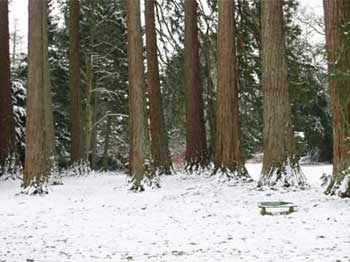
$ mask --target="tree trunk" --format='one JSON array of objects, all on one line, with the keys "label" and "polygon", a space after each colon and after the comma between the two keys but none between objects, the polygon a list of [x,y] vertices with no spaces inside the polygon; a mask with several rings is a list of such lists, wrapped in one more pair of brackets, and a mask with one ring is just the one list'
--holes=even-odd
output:
[{"label": "tree trunk", "polygon": [[81,106],[80,93],[80,71],[79,48],[79,1],[78,0],[74,1],[69,1],[69,42],[70,50],[69,48],[70,64],[70,121],[71,143],[71,162],[77,162],[82,159],[81,138],[81,129],[80,131],[81,122],[80,117],[81,111],[80,104]]},{"label": "tree trunk", "polygon": [[350,2],[347,0],[324,0],[324,11],[326,34],[326,40],[328,55],[329,89],[332,117],[333,141],[333,174],[329,185],[326,191],[329,194],[337,194],[342,197],[350,197],[350,143],[349,139],[350,135],[350,79],[349,75],[350,67],[350,39],[349,35],[350,27]]},{"label": "tree trunk", "polygon": [[25,192],[32,194],[38,194],[47,192],[45,186],[47,182],[53,166],[54,148],[53,123],[51,93],[49,78],[48,51],[48,42],[47,33],[48,35],[47,1],[29,0],[29,20],[28,45],[29,49],[28,54],[28,83],[27,106],[26,135],[26,145],[25,168],[24,172],[23,185]]},{"label": "tree trunk", "polygon": [[44,58],[43,67],[43,75],[47,78],[43,78],[45,89],[44,87],[45,94],[44,92],[45,122],[46,138],[46,142],[48,149],[49,169],[51,181],[50,182],[51,185],[62,185],[61,177],[57,170],[56,147],[56,143],[54,122],[53,107],[52,94],[52,90],[50,80],[49,60],[48,47],[48,8],[50,4],[44,0],[45,4],[44,9],[45,14],[44,15],[42,23],[43,31],[43,60]]},{"label": "tree trunk", "polygon": [[140,0],[127,0],[127,23],[128,45],[128,64],[129,86],[129,94],[128,98],[129,108],[129,136],[130,144],[129,165],[129,169],[132,185],[131,189],[137,191],[143,191],[143,180],[145,176],[145,150],[146,146],[145,121],[145,101],[144,97],[145,85],[144,74],[143,53],[141,29],[140,4]]},{"label": "tree trunk", "polygon": [[274,186],[304,186],[306,182],[300,168],[296,154],[296,150],[294,136],[291,119],[291,107],[289,102],[288,85],[288,71],[286,58],[284,32],[283,31],[283,0],[262,0],[262,17],[262,77],[263,99],[263,106],[264,110],[263,115],[264,122],[263,135],[264,157],[262,174],[260,178],[259,185]]},{"label": "tree trunk", "polygon": [[94,69],[95,63],[95,51],[94,53],[96,22],[94,18],[96,6],[96,1],[88,1],[88,6],[90,19],[88,19],[89,35],[89,42],[87,46],[84,57],[85,61],[85,69],[86,83],[84,86],[81,101],[84,101],[84,106],[82,109],[81,130],[81,147],[82,153],[81,153],[84,165],[91,167],[91,163],[89,161],[91,154],[91,133],[92,129],[93,107],[92,103],[94,94],[93,93],[95,82],[95,73]]},{"label": "tree trunk", "polygon": [[[215,151],[216,129],[216,115],[215,117],[216,111],[216,103],[215,92],[216,90],[212,76],[212,64],[216,64],[215,59],[211,59],[211,54],[210,54],[212,46],[211,45],[211,41],[209,32],[208,28],[205,36],[204,45],[204,72],[206,79],[206,91],[205,89],[207,100],[207,104],[206,113],[208,124],[209,131],[208,148],[207,150],[208,154],[208,159],[213,159],[215,155]],[[209,26],[209,24],[206,25]]]},{"label": "tree trunk", "polygon": [[83,124],[83,140],[82,138],[83,144],[83,151],[84,158],[87,162],[90,158],[91,150],[91,137],[92,133],[93,115],[93,107],[92,103],[93,99],[94,79],[94,73],[93,69],[94,65],[93,54],[91,53],[87,55],[86,62],[86,73],[87,79],[85,89],[85,104]]},{"label": "tree trunk", "polygon": [[9,35],[8,12],[8,0],[1,0],[0,3],[0,175],[6,170],[5,163],[11,159],[16,150],[15,137],[15,125],[13,109],[12,104],[12,97],[10,75],[10,66],[9,43]]},{"label": "tree trunk", "polygon": [[97,117],[98,99],[95,93],[94,92],[93,101],[92,115],[91,140],[91,168],[92,170],[96,170],[97,168],[97,124],[96,126]]},{"label": "tree trunk", "polygon": [[208,152],[208,159],[211,159],[210,160],[215,158],[215,154],[216,132],[216,101],[214,99],[215,93],[215,86],[214,84],[211,75],[208,79],[208,90],[207,112],[209,131]]},{"label": "tree trunk", "polygon": [[171,163],[170,154],[168,146],[168,139],[164,121],[164,116],[162,102],[160,85],[159,68],[157,54],[157,46],[154,7],[155,0],[149,0],[145,2],[145,11],[146,33],[147,68],[148,69],[147,78],[147,85],[149,93],[149,103],[150,125],[151,147],[154,169],[160,174],[171,174]]},{"label": "tree trunk", "polygon": [[237,75],[236,64],[235,30],[234,7],[234,0],[227,0],[225,1],[219,1],[218,43],[218,89],[217,102],[216,125],[216,151],[215,164],[217,172],[224,173],[229,177],[237,178],[248,176],[241,154],[240,147],[240,134],[239,123],[238,100]]},{"label": "tree trunk", "polygon": [[200,79],[198,47],[197,24],[197,4],[196,0],[187,0],[184,2],[185,8],[185,32],[184,55],[184,78],[186,106],[186,164],[189,171],[195,170],[208,164],[208,158],[206,142],[206,137],[203,108],[203,100],[202,95],[203,91]]},{"label": "tree trunk", "polygon": [[110,139],[111,130],[112,120],[110,116],[107,116],[107,120],[105,134],[104,144],[103,161],[103,167],[104,171],[107,171],[109,168],[108,163],[109,165],[109,157],[108,153],[109,149]]}]

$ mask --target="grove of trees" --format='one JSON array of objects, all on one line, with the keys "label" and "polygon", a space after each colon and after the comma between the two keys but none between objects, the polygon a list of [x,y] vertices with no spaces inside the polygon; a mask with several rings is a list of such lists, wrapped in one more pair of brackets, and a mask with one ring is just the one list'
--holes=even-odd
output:
[{"label": "grove of trees", "polygon": [[[1,0],[0,8],[0,175],[19,172],[23,175],[23,192],[31,194],[47,193],[47,185],[61,183],[59,177],[64,173],[82,175],[92,170],[127,170],[131,190],[143,191],[146,185],[160,186],[159,176],[175,174],[183,160],[183,171],[189,174],[208,174],[244,182],[251,181],[244,162],[258,153],[263,153],[263,164],[258,187],[308,188],[308,184],[300,166],[301,159],[318,162],[333,161],[333,172],[325,193],[350,197],[350,75],[350,4],[348,0],[323,0],[324,19],[308,17],[298,10],[298,0],[144,0],[29,0],[28,31],[28,54],[16,54],[16,31],[10,37],[8,0]],[[313,44],[301,27],[311,23],[313,27],[325,32],[326,46]]]}]

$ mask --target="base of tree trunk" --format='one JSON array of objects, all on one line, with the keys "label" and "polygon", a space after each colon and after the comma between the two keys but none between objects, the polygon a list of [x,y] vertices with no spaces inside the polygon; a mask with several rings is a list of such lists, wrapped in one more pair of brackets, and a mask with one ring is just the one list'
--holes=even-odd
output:
[{"label": "base of tree trunk", "polygon": [[234,168],[220,167],[215,168],[212,174],[212,176],[216,177],[219,182],[225,182],[229,181],[234,180],[238,182],[249,182],[253,181],[244,165],[236,165]]},{"label": "base of tree trunk", "polygon": [[286,164],[282,164],[278,166],[273,166],[267,170],[263,170],[258,183],[258,187],[262,188],[263,187],[267,187],[275,189],[282,188],[292,188],[307,189],[309,186],[307,182],[306,178],[301,169],[299,164],[292,164],[288,160]]},{"label": "base of tree trunk", "polygon": [[196,175],[204,174],[208,173],[208,172],[210,169],[210,164],[206,163],[203,163],[203,161],[187,161],[184,169],[186,174],[190,175],[193,174],[198,174]]},{"label": "base of tree trunk", "polygon": [[140,183],[141,184],[131,182],[130,184],[131,184],[130,188],[129,189],[130,191],[137,192],[141,192],[145,191],[145,189],[144,185]]},{"label": "base of tree trunk", "polygon": [[142,179],[136,178],[136,176],[131,177],[128,181],[129,186],[130,184],[129,190],[135,192],[141,192],[145,191],[146,188],[151,189],[156,189],[160,188],[160,180],[159,175],[155,174],[146,174]]},{"label": "base of tree trunk", "polygon": [[325,194],[334,195],[336,195],[342,198],[349,198],[350,196],[350,168],[343,170],[340,174],[331,176],[327,188],[325,192]]},{"label": "base of tree trunk", "polygon": [[90,165],[88,161],[83,159],[72,163],[72,165],[68,168],[67,172],[67,175],[70,176],[83,176],[88,175],[91,173],[91,169]]},{"label": "base of tree trunk", "polygon": [[156,167],[154,173],[155,171],[156,176],[168,175],[172,175],[174,172],[173,168],[168,166],[163,166],[159,167]]},{"label": "base of tree trunk", "polygon": [[46,180],[38,181],[37,182],[35,178],[30,184],[26,186],[22,184],[22,189],[21,194],[30,195],[44,195],[49,193],[49,186],[47,181]]}]

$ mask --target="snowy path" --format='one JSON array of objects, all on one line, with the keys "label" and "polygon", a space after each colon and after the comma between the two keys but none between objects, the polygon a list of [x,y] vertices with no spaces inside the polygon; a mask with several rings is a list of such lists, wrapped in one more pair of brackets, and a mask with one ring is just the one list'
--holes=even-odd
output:
[{"label": "snowy path", "polygon": [[[78,262],[121,261],[185,262],[259,261],[350,261],[350,201],[331,197],[324,196],[319,186],[319,178],[322,172],[330,172],[332,166],[304,166],[303,169],[313,186],[309,191],[288,193],[255,191],[253,184],[242,186],[233,186],[218,183],[199,176],[172,176],[162,178],[162,188],[158,190],[149,190],[143,193],[132,193],[126,191],[124,175],[98,175],[76,178],[65,178],[63,186],[53,187],[54,191],[44,197],[15,196],[19,189],[18,182],[9,181],[0,183],[0,261],[12,262],[33,261],[37,262],[68,261]],[[272,216],[260,216],[256,203],[264,200],[290,200],[299,205],[298,211],[290,215]],[[248,171],[256,178],[260,171],[260,164],[248,164]]]}]

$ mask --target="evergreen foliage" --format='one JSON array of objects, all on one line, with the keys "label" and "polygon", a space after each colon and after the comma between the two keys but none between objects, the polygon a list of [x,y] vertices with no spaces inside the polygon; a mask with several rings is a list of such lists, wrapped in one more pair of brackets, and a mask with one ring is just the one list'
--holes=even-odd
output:
[{"label": "evergreen foliage", "polygon": [[[80,0],[80,28],[81,100],[81,123],[83,130],[81,135],[90,167],[71,166],[72,173],[78,173],[82,170],[96,169],[111,170],[127,168],[129,148],[128,141],[128,78],[126,21],[126,0]],[[324,46],[315,46],[303,32],[298,19],[303,16],[296,0],[287,0],[284,6],[284,11],[288,65],[289,92],[292,108],[292,120],[297,139],[297,154],[313,161],[330,161],[332,157],[332,135],[327,88],[326,55]],[[261,49],[260,0],[236,0],[236,32],[237,64],[239,99],[239,118],[241,129],[241,147],[244,159],[249,159],[253,154],[262,151],[262,130],[263,126],[261,76]],[[156,1],[156,21],[161,87],[166,128],[168,132],[170,150],[175,159],[183,157],[185,149],[185,103],[184,76],[185,72],[184,63],[184,2],[173,0]],[[49,0],[49,53],[50,79],[53,101],[54,120],[58,169],[69,168],[70,162],[69,101],[69,85],[68,6],[66,0]],[[208,152],[211,162],[215,154],[215,136],[217,84],[217,34],[218,2],[209,0],[198,1],[198,32],[200,75],[203,91],[204,115],[207,137]],[[27,56],[18,54],[12,65],[11,76],[16,127],[16,138],[20,161],[24,163],[25,139],[25,108],[27,73]]]},{"label": "evergreen foliage", "polygon": [[[326,82],[325,59],[325,51],[323,46],[316,46],[304,35],[296,18],[303,15],[298,8],[298,2],[294,0],[286,1],[284,8],[287,33],[287,40],[286,45],[289,64],[289,85],[292,108],[292,121],[296,130],[298,154],[306,157],[312,161],[332,161],[332,135]],[[239,80],[239,102],[242,143],[242,147],[245,159],[251,157],[253,153],[261,150],[262,142],[262,127],[263,123],[262,114],[261,69],[261,61],[259,53],[261,48],[260,37],[260,2],[255,0],[237,0],[237,52]],[[181,48],[174,49],[171,58],[166,51],[164,57],[168,63],[163,64],[164,68],[162,78],[166,121],[168,129],[171,135],[171,141],[175,140],[177,147],[176,152],[180,155],[179,141],[184,141],[183,125],[184,121],[184,104],[182,59],[183,54],[181,38],[167,37],[173,46]],[[208,139],[211,158],[213,154],[213,147],[210,135],[215,133],[210,122],[215,123],[215,116],[211,115],[211,107],[216,108],[216,80],[217,76],[216,59],[216,49],[217,5],[212,1],[208,1],[206,12],[202,9],[199,13],[200,21],[201,75],[203,83],[205,108],[207,125],[209,132]],[[183,25],[180,17],[177,27],[180,33]],[[166,7],[171,10],[176,8],[166,0]],[[171,21],[172,26],[177,22],[168,18],[164,21]],[[207,71],[206,62],[211,66]],[[169,11],[170,16],[176,11]],[[175,144],[170,144],[173,151]]]}]

